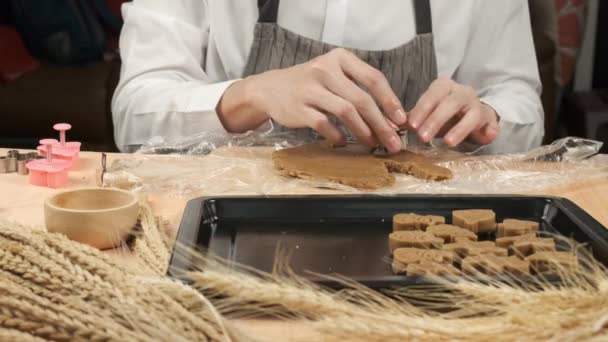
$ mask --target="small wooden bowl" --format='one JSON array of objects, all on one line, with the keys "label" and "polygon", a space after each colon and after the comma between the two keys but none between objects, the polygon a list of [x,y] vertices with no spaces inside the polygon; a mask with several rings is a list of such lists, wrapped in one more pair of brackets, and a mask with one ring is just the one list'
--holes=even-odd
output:
[{"label": "small wooden bowl", "polygon": [[48,231],[62,233],[72,240],[87,244],[100,249],[107,249],[116,247],[126,238],[138,221],[139,205],[137,198],[128,191],[106,188],[83,188],[85,189],[72,190],[59,193],[48,199],[44,206],[46,226]]}]

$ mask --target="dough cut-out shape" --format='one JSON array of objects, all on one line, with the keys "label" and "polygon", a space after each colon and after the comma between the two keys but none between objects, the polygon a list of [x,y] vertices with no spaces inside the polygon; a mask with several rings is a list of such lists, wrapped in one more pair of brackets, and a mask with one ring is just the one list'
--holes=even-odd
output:
[{"label": "dough cut-out shape", "polygon": [[445,224],[441,224],[428,227],[426,231],[431,234],[439,238],[443,239],[445,243],[453,243],[457,241],[469,240],[472,241],[477,241],[478,238],[476,234],[468,230],[457,226]]},{"label": "dough cut-out shape", "polygon": [[404,173],[421,179],[438,181],[452,179],[452,174],[450,170],[433,164],[422,156],[404,151],[394,155],[379,157],[374,156],[362,146],[334,147],[325,142],[318,142],[280,150],[273,152],[272,157],[274,167],[281,173],[286,176],[310,180],[325,180],[361,189],[380,189],[394,184],[395,179],[391,172]]},{"label": "dough cut-out shape", "polygon": [[549,251],[556,251],[556,247],[555,240],[551,238],[530,237],[525,239],[520,239],[514,242],[512,249],[515,254],[521,256],[528,256],[534,254],[538,252]]},{"label": "dough cut-out shape", "polygon": [[420,231],[397,231],[389,234],[389,249],[391,252],[398,248],[406,248],[406,247],[427,249],[434,248],[440,248],[443,244],[443,239],[435,237],[435,236],[426,232]]},{"label": "dough cut-out shape", "polygon": [[408,264],[416,264],[425,261],[448,264],[452,264],[454,260],[454,256],[452,252],[441,250],[424,249],[412,248],[399,248],[394,250],[392,264],[392,268],[393,272],[398,274],[402,273],[406,273]]},{"label": "dough cut-out shape", "polygon": [[487,255],[508,256],[508,250],[504,248],[498,247],[496,245],[493,241],[464,241],[462,240],[457,242],[449,244],[444,245],[443,249],[453,252],[461,258],[465,258],[468,256]]},{"label": "dough cut-out shape", "polygon": [[455,267],[451,264],[441,263],[423,260],[419,263],[415,264],[409,264],[406,269],[406,276],[452,276],[461,275],[460,270]]},{"label": "dough cut-out shape", "polygon": [[507,237],[514,236],[523,235],[538,231],[539,223],[531,221],[514,219],[505,219],[502,223],[497,224],[497,237]]},{"label": "dough cut-out shape", "polygon": [[544,251],[542,252],[538,252],[527,257],[526,260],[530,262],[532,269],[537,273],[547,274],[548,273],[552,274],[559,273],[560,270],[576,270],[579,265],[576,255],[571,252],[563,251]]},{"label": "dough cut-out shape", "polygon": [[515,242],[520,240],[527,239],[535,238],[537,234],[533,233],[528,233],[530,234],[512,236],[504,237],[500,237],[496,238],[496,246],[504,248],[508,248],[512,247]]},{"label": "dough cut-out shape", "polygon": [[452,221],[454,225],[467,229],[476,234],[494,232],[496,229],[496,216],[494,211],[485,209],[471,209],[467,210],[456,210],[452,212]]},{"label": "dough cut-out shape", "polygon": [[425,230],[429,226],[437,225],[445,223],[445,218],[441,216],[429,215],[419,215],[411,213],[401,213],[393,216],[393,231],[412,230]]},{"label": "dough cut-out shape", "polygon": [[514,256],[506,257],[491,255],[482,255],[478,256],[469,256],[462,261],[462,269],[463,273],[471,275],[478,273],[483,273],[488,275],[505,274],[518,276],[530,274],[530,262]]}]

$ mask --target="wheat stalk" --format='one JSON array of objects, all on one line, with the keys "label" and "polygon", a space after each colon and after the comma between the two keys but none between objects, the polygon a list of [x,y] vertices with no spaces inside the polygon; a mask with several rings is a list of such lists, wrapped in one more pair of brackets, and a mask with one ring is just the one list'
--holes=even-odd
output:
[{"label": "wheat stalk", "polygon": [[[221,312],[235,316],[255,314],[287,315],[307,320],[311,323],[310,327],[329,339],[392,340],[453,340],[482,341],[494,338],[536,340],[564,339],[569,340],[595,339],[608,336],[608,273],[603,265],[599,264],[583,246],[563,237],[556,237],[562,245],[567,242],[583,266],[575,269],[556,267],[562,282],[555,284],[542,277],[530,282],[498,281],[491,275],[484,277],[466,277],[460,281],[434,278],[436,285],[391,291],[387,297],[344,279],[337,278],[348,290],[337,293],[320,289],[289,272],[267,275],[226,261],[222,262],[211,256],[189,256],[201,269],[188,275],[202,292],[208,294]],[[418,307],[414,307],[406,301],[416,299]],[[449,309],[449,312],[437,312],[436,308]]]},{"label": "wheat stalk", "polygon": [[[98,251],[71,241],[60,235],[33,231],[16,224],[0,220],[0,327],[6,336],[28,335],[32,340],[37,337],[49,340],[97,340],[120,341],[144,341],[170,338],[177,341],[228,341],[233,331],[224,325],[224,320],[207,300],[191,288],[160,278],[163,285],[159,287],[159,281],[150,281],[123,267]],[[162,253],[156,253],[155,258],[162,257]]]}]

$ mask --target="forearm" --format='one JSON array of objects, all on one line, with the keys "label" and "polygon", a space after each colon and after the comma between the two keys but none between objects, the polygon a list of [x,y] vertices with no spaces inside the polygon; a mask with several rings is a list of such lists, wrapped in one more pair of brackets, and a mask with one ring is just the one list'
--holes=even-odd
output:
[{"label": "forearm", "polygon": [[140,145],[155,137],[170,139],[198,134],[207,131],[223,131],[224,129],[214,110],[221,95],[231,83],[230,81],[210,84],[193,81],[182,81],[152,77],[139,80],[133,80],[120,85],[115,92],[112,104],[112,109],[116,143],[121,150],[125,150],[128,145]]}]

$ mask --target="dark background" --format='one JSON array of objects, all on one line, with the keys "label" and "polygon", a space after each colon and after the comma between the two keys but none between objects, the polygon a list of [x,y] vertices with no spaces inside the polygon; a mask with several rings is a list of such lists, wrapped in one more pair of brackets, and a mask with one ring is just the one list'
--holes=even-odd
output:
[{"label": "dark background", "polygon": [[608,89],[608,1],[599,1],[598,26],[597,24],[596,43],[593,82],[593,87],[597,89]]}]

